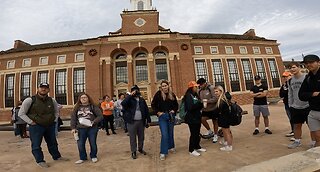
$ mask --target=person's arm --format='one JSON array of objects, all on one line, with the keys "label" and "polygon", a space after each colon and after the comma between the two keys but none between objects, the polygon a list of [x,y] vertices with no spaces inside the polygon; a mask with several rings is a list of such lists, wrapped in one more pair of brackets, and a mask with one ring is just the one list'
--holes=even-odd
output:
[{"label": "person's arm", "polygon": [[145,109],[146,115],[146,120],[148,121],[146,121],[148,125],[151,123],[151,118],[149,113],[149,109],[146,102],[143,98],[141,98],[143,102],[142,102]]},{"label": "person's arm", "polygon": [[96,124],[98,124],[102,119],[103,121],[103,116],[101,110],[98,108],[100,107],[94,106],[93,105],[94,109],[93,109],[95,116],[96,114],[94,121],[93,120],[93,125]]},{"label": "person's arm", "polygon": [[30,125],[35,125],[35,122],[28,117],[27,114],[32,103],[32,98],[30,97],[28,98],[26,98],[23,102],[18,113],[18,116],[23,120]]},{"label": "person's arm", "polygon": [[214,87],[212,86],[209,87],[210,91],[211,97],[212,98],[208,99],[207,103],[209,104],[213,104],[217,103],[218,99],[216,95],[214,93]]},{"label": "person's arm", "polygon": [[173,104],[173,109],[170,109],[174,111],[174,113],[177,113],[179,106],[177,99],[175,94],[173,94],[174,99]]},{"label": "person's arm", "polygon": [[293,92],[292,88],[290,84],[288,84],[288,104],[290,108],[293,104],[294,99],[293,98]]},{"label": "person's arm", "polygon": [[58,104],[56,100],[52,98],[53,103],[54,107],[55,121],[56,122],[58,122],[59,114],[59,109]]},{"label": "person's arm", "polygon": [[154,115],[155,113],[158,117],[162,115],[163,113],[164,112],[160,112],[158,105],[159,107],[159,100],[158,96],[159,92],[155,92],[157,93],[155,94],[151,103],[151,108],[153,109]]},{"label": "person's arm", "polygon": [[75,131],[77,124],[77,111],[78,110],[74,109],[71,114],[70,117],[71,115],[70,124],[71,129]]},{"label": "person's arm", "polygon": [[282,98],[286,97],[285,96],[284,84],[283,84],[280,89],[279,93],[279,97]]},{"label": "person's arm", "polygon": [[315,96],[314,92],[312,92],[308,84],[307,79],[308,78],[305,78],[299,90],[298,95],[300,100],[303,101],[309,101],[311,98]]},{"label": "person's arm", "polygon": [[263,92],[259,92],[261,93],[255,97],[259,97],[258,98],[266,97],[268,93],[268,90],[264,90]]}]

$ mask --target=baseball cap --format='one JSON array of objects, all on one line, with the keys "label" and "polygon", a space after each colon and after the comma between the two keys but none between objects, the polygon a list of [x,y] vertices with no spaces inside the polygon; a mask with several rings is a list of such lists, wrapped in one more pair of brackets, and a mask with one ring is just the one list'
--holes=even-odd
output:
[{"label": "baseball cap", "polygon": [[285,77],[291,76],[291,73],[287,71],[286,71],[284,72],[283,72],[282,76]]},{"label": "baseball cap", "polygon": [[260,80],[262,78],[258,75],[257,74],[254,78],[254,80]]},{"label": "baseball cap", "polygon": [[198,84],[194,81],[190,81],[188,84],[188,88],[193,88],[191,87],[199,86],[199,84]]},{"label": "baseball cap", "polygon": [[319,57],[317,55],[311,54],[303,57],[303,62],[301,63],[311,62],[320,61]]},{"label": "baseball cap", "polygon": [[202,78],[200,78],[197,80],[197,84],[201,85],[205,83],[206,83],[206,79]]},{"label": "baseball cap", "polygon": [[45,82],[43,82],[39,84],[39,87],[44,87],[49,88],[49,84]]}]

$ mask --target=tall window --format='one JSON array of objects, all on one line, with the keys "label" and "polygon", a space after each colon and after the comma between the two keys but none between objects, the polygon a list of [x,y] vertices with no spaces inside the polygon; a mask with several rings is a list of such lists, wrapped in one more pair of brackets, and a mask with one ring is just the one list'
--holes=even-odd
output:
[{"label": "tall window", "polygon": [[232,92],[239,91],[240,91],[240,86],[238,70],[237,66],[236,61],[235,59],[228,59],[227,62],[228,63],[229,77],[230,81],[231,89]]},{"label": "tall window", "polygon": [[37,82],[37,86],[41,83],[45,83],[43,82],[47,83],[49,82],[48,79],[48,71],[39,71],[38,74]]},{"label": "tall window", "polygon": [[67,104],[66,95],[66,69],[58,69],[60,70],[56,70],[55,79],[55,97],[56,101],[60,104],[65,105]]},{"label": "tall window", "polygon": [[31,73],[29,72],[27,73],[22,73],[21,76],[20,97],[22,99],[26,99],[24,98],[30,97],[31,93]]},{"label": "tall window", "polygon": [[10,75],[6,75],[5,96],[5,107],[14,107],[14,82],[15,74],[8,74]]},{"label": "tall window", "polygon": [[252,71],[251,67],[251,63],[250,63],[249,59],[241,59],[241,61],[243,69],[244,76],[245,82],[246,90],[250,90],[253,85],[254,85]]},{"label": "tall window", "polygon": [[85,68],[75,68],[73,74],[73,87],[74,99],[74,103],[76,103],[78,99],[79,94],[85,92]]},{"label": "tall window", "polygon": [[275,60],[276,59],[268,59],[268,61],[270,69],[271,76],[273,85],[273,88],[280,87],[280,80],[277,67]]},{"label": "tall window", "polygon": [[156,81],[164,80],[168,80],[168,72],[167,61],[166,57],[167,57],[165,52],[161,51],[159,51],[154,54],[155,59],[156,75]]},{"label": "tall window", "polygon": [[136,61],[135,60],[136,76],[136,82],[147,81],[148,81],[148,72],[147,59],[146,61],[147,54],[143,52],[142,53],[138,53],[135,57]]},{"label": "tall window", "polygon": [[144,5],[143,1],[139,1],[137,4],[138,10],[144,10]]},{"label": "tall window", "polygon": [[224,77],[222,64],[220,59],[212,59],[212,63],[213,75],[213,79],[214,81],[216,86],[219,85],[221,85],[225,90]]},{"label": "tall window", "polygon": [[266,86],[268,86],[267,81],[265,69],[264,64],[262,59],[256,59],[255,62],[256,62],[257,74],[258,75],[261,77],[261,83]]},{"label": "tall window", "polygon": [[208,76],[207,72],[206,61],[204,60],[195,60],[196,76],[196,80],[200,79],[198,78],[202,78],[206,79],[207,82],[208,80]]},{"label": "tall window", "polygon": [[127,55],[125,54],[120,54],[115,57],[115,66],[116,80],[116,84],[123,83],[128,83],[128,72],[127,63],[126,58],[127,60]]}]

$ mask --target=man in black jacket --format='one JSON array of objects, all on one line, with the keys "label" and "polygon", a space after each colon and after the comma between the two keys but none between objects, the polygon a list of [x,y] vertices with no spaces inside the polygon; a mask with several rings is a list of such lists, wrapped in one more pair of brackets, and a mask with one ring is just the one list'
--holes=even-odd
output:
[{"label": "man in black jacket", "polygon": [[123,107],[123,114],[124,120],[128,123],[127,126],[129,133],[130,141],[130,145],[132,154],[131,155],[133,159],[137,159],[136,150],[137,152],[137,147],[136,136],[138,136],[138,150],[141,154],[146,155],[146,153],[143,149],[144,141],[144,128],[149,126],[149,124],[151,120],[149,113],[148,107],[145,100],[141,97],[140,88],[136,85],[134,85],[131,89],[131,93],[120,103]]},{"label": "man in black jacket", "polygon": [[315,137],[316,141],[315,147],[320,145],[320,90],[320,60],[318,56],[316,55],[308,55],[303,58],[303,62],[309,71],[308,75],[306,77],[303,82],[299,91],[299,98],[303,101],[307,101],[309,102],[309,106],[311,110],[308,116],[308,125],[310,130]]}]

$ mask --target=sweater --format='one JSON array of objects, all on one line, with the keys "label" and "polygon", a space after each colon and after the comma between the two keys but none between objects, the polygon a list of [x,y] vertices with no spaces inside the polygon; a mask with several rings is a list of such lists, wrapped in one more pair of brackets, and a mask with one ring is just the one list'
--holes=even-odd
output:
[{"label": "sweater", "polygon": [[299,98],[298,94],[303,81],[304,80],[306,75],[304,74],[303,74],[299,77],[293,76],[288,82],[288,103],[289,107],[292,107],[296,109],[304,109],[308,107],[309,107],[309,105],[307,101],[301,101]]}]

